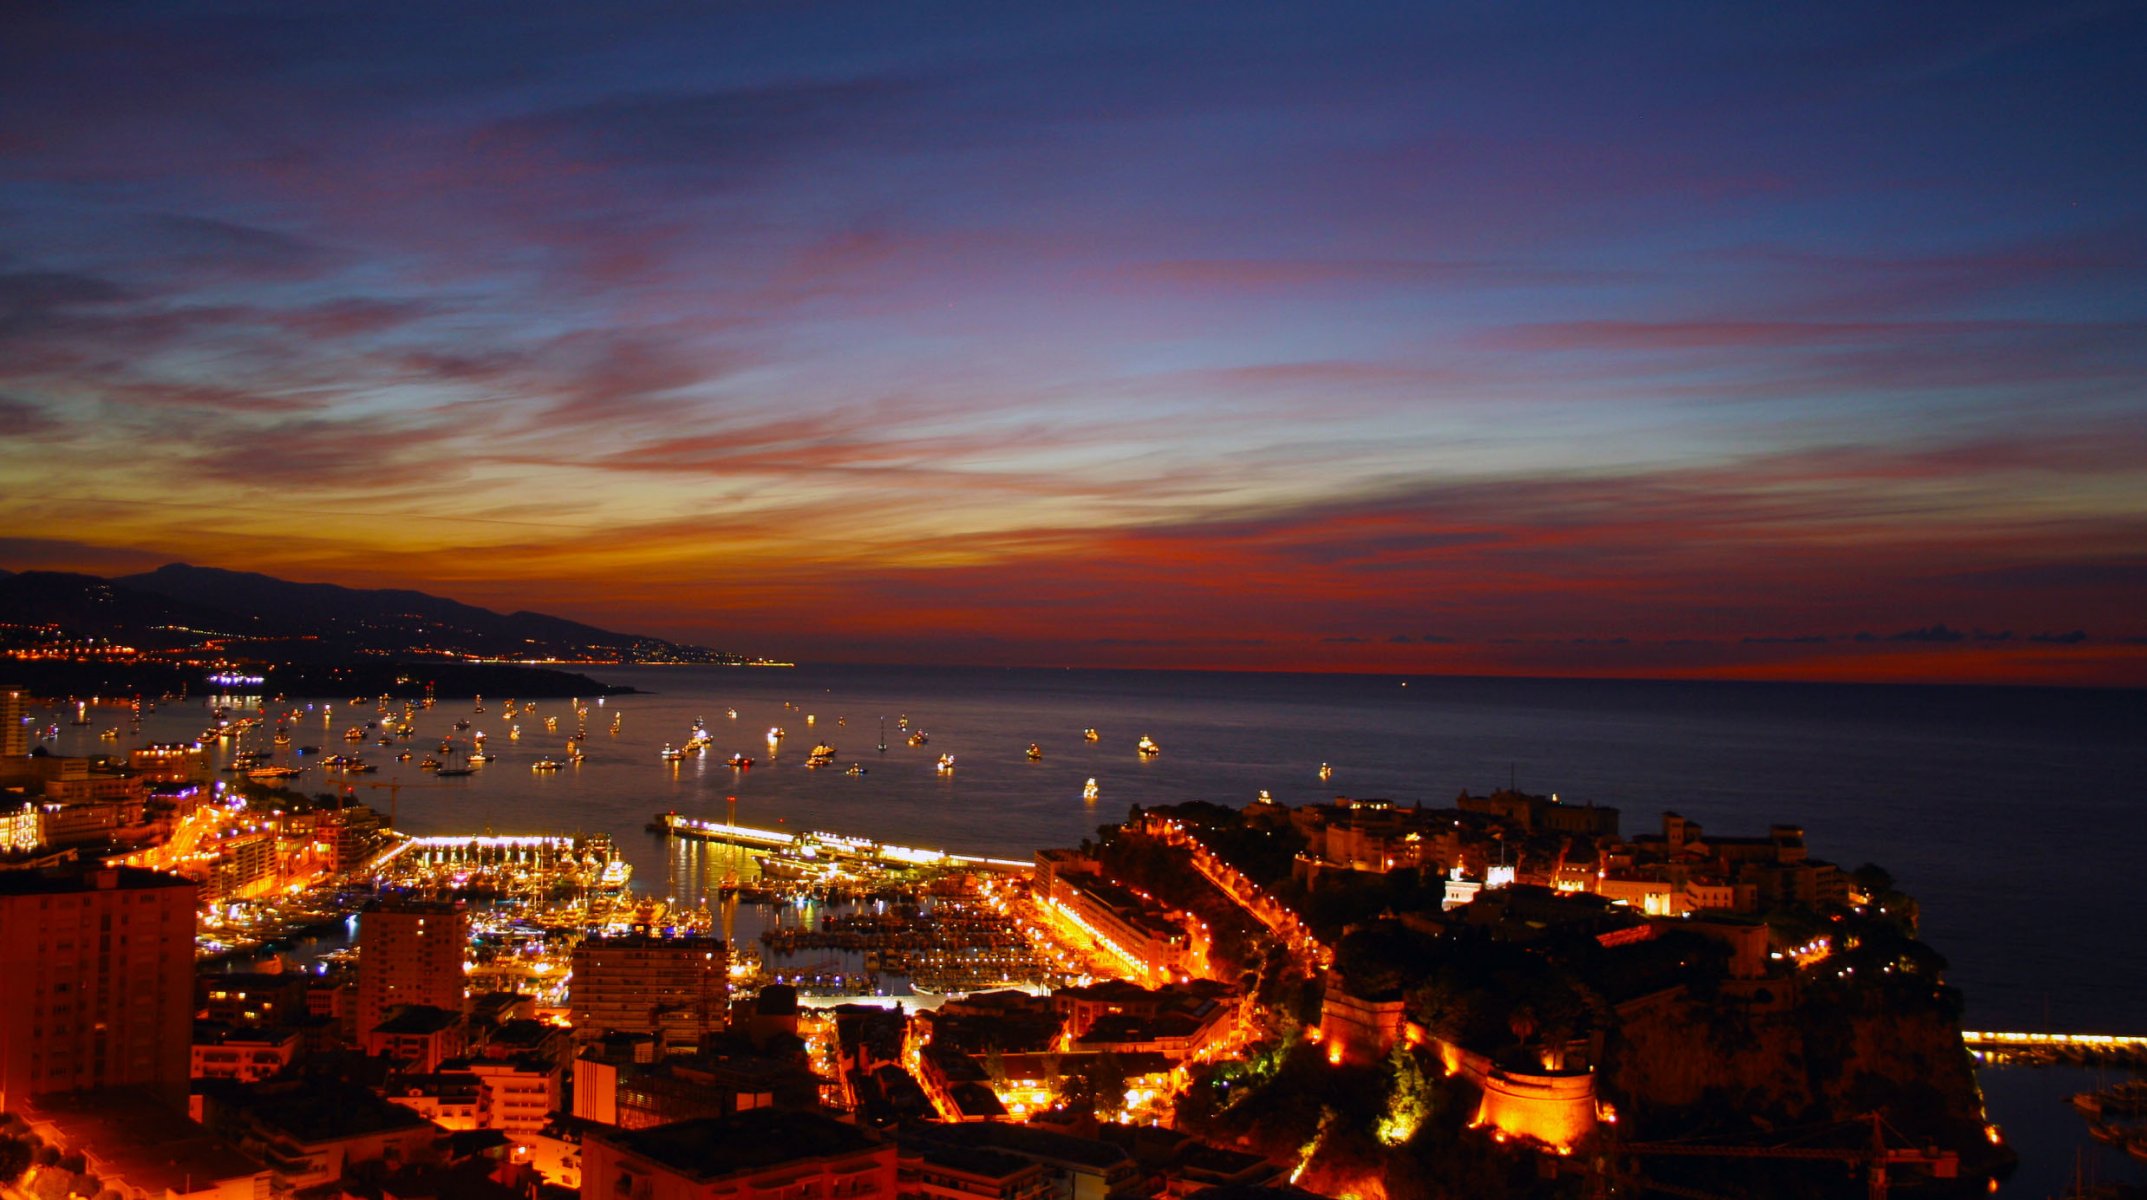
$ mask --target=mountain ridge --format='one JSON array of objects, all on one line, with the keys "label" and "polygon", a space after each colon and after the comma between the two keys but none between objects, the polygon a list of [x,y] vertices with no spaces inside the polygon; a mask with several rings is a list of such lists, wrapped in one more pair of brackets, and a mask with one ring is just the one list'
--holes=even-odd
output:
[{"label": "mountain ridge", "polygon": [[436,656],[452,658],[608,662],[745,662],[751,660],[711,648],[611,630],[526,609],[507,614],[413,589],[357,589],[334,584],[297,582],[259,573],[171,562],[152,571],[108,578],[84,573],[0,570],[0,609],[22,626],[54,627],[65,633],[157,649],[178,646],[206,636],[273,645],[285,656],[304,648],[303,657],[316,660],[337,654]]}]

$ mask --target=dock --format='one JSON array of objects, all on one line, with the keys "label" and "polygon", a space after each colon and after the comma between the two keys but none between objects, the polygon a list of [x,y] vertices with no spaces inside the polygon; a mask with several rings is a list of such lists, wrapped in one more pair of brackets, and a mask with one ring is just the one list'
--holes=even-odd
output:
[{"label": "dock", "polygon": [[820,831],[797,834],[687,817],[674,811],[657,814],[650,824],[650,830],[669,836],[775,851],[797,858],[870,863],[879,867],[975,870],[1009,874],[1028,874],[1033,868],[1033,862],[949,853],[942,850],[913,848]]},{"label": "dock", "polygon": [[1963,1045],[1981,1062],[2049,1062],[2147,1065],[2147,1035],[2121,1035],[2085,1033],[1962,1031]]}]

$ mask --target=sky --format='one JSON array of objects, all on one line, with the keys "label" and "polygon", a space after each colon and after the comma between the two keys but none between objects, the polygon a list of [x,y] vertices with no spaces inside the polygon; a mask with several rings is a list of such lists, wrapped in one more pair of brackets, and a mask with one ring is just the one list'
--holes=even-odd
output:
[{"label": "sky", "polygon": [[176,560],[360,587],[397,586],[792,660],[1464,673],[2147,685],[2147,4],[1440,3],[368,3],[7,4],[0,23],[0,567],[122,573]]}]

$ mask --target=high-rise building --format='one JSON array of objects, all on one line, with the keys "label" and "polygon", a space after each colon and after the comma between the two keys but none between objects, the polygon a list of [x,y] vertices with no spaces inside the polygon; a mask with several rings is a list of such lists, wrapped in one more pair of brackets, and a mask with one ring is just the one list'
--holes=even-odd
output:
[{"label": "high-rise building", "polygon": [[183,1106],[188,1088],[193,983],[196,884],[184,878],[133,868],[0,871],[0,1014],[0,1112],[40,1093],[128,1086]]},{"label": "high-rise building", "polygon": [[458,1013],[465,1011],[465,957],[469,936],[469,915],[461,903],[380,900],[369,903],[359,916],[357,1034],[362,1038],[404,1006],[422,1005]]},{"label": "high-rise building", "polygon": [[586,939],[574,949],[570,992],[572,1018],[578,1042],[592,1040],[610,1032],[639,1032],[659,1035],[667,1050],[691,1050],[703,1034],[721,1030],[727,1024],[729,945],[719,937],[634,935],[621,937]]},{"label": "high-rise building", "polygon": [[18,685],[0,685],[0,757],[18,757],[27,755],[29,748],[29,730],[26,724],[29,695],[26,689]]}]

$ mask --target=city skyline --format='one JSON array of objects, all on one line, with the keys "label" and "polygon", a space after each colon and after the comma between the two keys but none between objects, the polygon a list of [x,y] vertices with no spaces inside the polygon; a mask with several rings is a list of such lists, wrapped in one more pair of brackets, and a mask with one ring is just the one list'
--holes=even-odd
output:
[{"label": "city skyline", "polygon": [[2147,10],[2120,5],[1722,10],[1283,5],[1028,11],[985,6],[578,7],[61,9],[10,15],[0,59],[0,447],[0,567],[125,573],[176,560],[358,587],[399,587],[791,660],[2147,685],[2147,218],[2140,212],[2147,116],[2128,103]]}]

